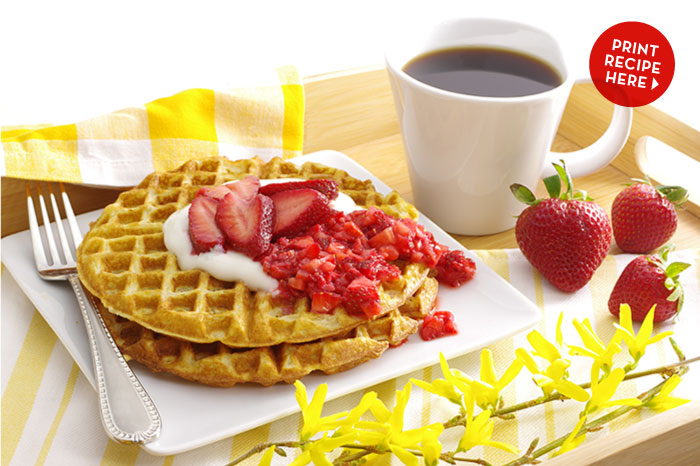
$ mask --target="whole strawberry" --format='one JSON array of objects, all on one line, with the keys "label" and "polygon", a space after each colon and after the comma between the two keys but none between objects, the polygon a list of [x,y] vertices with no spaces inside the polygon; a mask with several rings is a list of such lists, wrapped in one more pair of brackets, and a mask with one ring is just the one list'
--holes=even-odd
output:
[{"label": "whole strawberry", "polygon": [[[584,192],[574,192],[571,179],[562,160],[562,165],[554,164],[557,174],[544,180],[550,199],[536,199],[533,193],[527,188],[518,184],[511,185],[511,189],[517,198],[529,205],[519,216],[515,227],[516,239],[520,249],[529,262],[549,281],[560,290],[568,292],[576,291],[586,284],[607,255],[612,239],[611,225],[607,215],[601,206],[593,202]],[[562,182],[565,186],[562,193]]]},{"label": "whole strawberry", "polygon": [[677,275],[690,266],[686,263],[676,262],[668,264],[668,254],[673,247],[664,247],[659,252],[659,256],[639,256],[629,263],[616,282],[608,302],[609,311],[614,315],[619,317],[621,303],[630,305],[632,320],[641,322],[653,306],[655,306],[654,322],[664,321],[676,315],[680,312],[683,302],[683,291]]},{"label": "whole strawberry", "polygon": [[679,205],[687,199],[688,195],[687,190],[678,186],[652,186],[648,180],[634,180],[639,182],[629,186],[620,192],[613,202],[611,214],[613,230],[616,243],[623,251],[631,253],[647,253],[666,243],[675,233],[677,226],[677,217],[675,205]]}]

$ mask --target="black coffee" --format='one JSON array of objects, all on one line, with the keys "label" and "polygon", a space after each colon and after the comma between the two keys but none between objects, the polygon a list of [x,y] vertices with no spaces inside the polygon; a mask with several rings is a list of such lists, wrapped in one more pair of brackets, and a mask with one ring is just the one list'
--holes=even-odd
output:
[{"label": "black coffee", "polygon": [[540,93],[558,87],[562,82],[562,78],[552,66],[536,57],[505,49],[477,47],[465,47],[439,50],[417,56],[404,66],[404,71],[414,78],[428,85],[445,90],[468,95],[495,97],[510,97],[523,96]]}]

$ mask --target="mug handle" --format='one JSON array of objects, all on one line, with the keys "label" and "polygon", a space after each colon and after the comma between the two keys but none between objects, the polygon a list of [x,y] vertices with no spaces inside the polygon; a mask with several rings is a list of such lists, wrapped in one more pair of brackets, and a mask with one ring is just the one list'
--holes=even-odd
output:
[{"label": "mug handle", "polygon": [[[631,129],[633,112],[633,108],[615,105],[611,121],[607,129],[600,138],[588,147],[575,151],[563,153],[550,151],[542,174],[542,178],[556,174],[552,162],[564,161],[568,171],[572,177],[580,177],[594,172],[610,163],[619,153],[626,143]],[[576,83],[592,82],[590,78],[584,78],[576,81]]]}]

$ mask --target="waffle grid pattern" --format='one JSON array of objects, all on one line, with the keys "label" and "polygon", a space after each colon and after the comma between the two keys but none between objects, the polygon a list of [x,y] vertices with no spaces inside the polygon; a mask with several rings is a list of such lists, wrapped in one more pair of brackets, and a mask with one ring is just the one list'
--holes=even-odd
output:
[{"label": "waffle grid pattern", "polygon": [[[337,180],[341,190],[362,206],[374,205],[395,216],[416,216],[415,208],[401,199],[395,192],[385,197],[375,192],[370,182],[356,180],[343,171],[308,162],[301,167],[277,158],[265,164],[260,158],[232,161],[222,158],[213,158],[186,163],[175,171],[149,175],[136,188],[122,193],[115,203],[107,207],[86,236],[78,251],[78,270],[85,287],[112,312],[156,332],[198,343],[221,342],[228,346],[245,348],[311,341],[348,331],[362,323],[362,319],[349,315],[341,307],[331,314],[310,313],[308,298],[297,299],[291,313],[270,294],[251,290],[241,283],[223,282],[200,270],[179,270],[176,257],[168,252],[163,241],[162,225],[173,212],[189,204],[200,187],[216,185],[254,175],[260,178],[331,178]],[[420,264],[403,265],[400,279],[380,285],[381,302],[385,313],[395,310],[418,289],[428,275],[428,269]]]},{"label": "waffle grid pattern", "polygon": [[215,386],[228,387],[241,383],[251,382],[267,386],[280,382],[290,383],[314,371],[320,371],[331,374],[350,369],[371,359],[376,359],[391,347],[399,345],[409,336],[417,331],[420,319],[434,306],[437,296],[438,284],[434,278],[427,278],[419,290],[398,309],[378,319],[361,324],[345,333],[306,343],[293,344],[287,343],[269,347],[242,349],[231,348],[218,342],[206,344],[194,343],[156,333],[110,312],[98,303],[106,324],[118,345],[127,358],[138,361],[153,370],[171,373],[188,380]]}]

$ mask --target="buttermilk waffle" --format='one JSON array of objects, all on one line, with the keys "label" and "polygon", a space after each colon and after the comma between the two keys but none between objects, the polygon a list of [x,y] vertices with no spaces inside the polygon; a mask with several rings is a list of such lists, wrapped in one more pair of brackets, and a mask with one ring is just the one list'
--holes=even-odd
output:
[{"label": "buttermilk waffle", "polygon": [[[223,282],[200,270],[181,270],[174,255],[168,252],[163,242],[163,223],[173,213],[189,204],[201,187],[218,185],[253,175],[261,179],[292,178],[312,179],[329,178],[337,181],[340,189],[362,207],[375,206],[396,217],[416,217],[417,210],[394,193],[384,197],[375,191],[370,182],[354,179],[343,171],[312,163],[300,166],[276,158],[266,164],[258,158],[233,161],[222,158],[211,158],[186,163],[174,171],[149,175],[135,188],[121,194],[116,202],[106,207],[85,237],[78,250],[78,272],[85,287],[113,313],[160,334],[200,343],[220,342],[230,347],[246,348],[267,347],[284,343],[308,342],[335,335],[346,333],[367,320],[349,314],[341,306],[328,315],[310,312],[308,298],[296,299],[291,312],[269,293],[252,291],[242,282]],[[429,271],[424,264],[403,265],[400,278],[379,284],[382,316],[400,307],[424,283]]]},{"label": "buttermilk waffle", "polygon": [[408,316],[415,316],[420,319],[433,308],[437,296],[438,282],[433,278],[428,278],[418,291],[401,307],[380,318],[366,322],[345,333],[311,342],[294,344],[286,343],[277,346],[246,349],[235,349],[217,342],[208,344],[194,343],[156,333],[110,312],[101,303],[97,303],[104,320],[115,341],[127,358],[135,360],[157,372],[167,372],[188,380],[214,386],[229,387],[239,383],[251,382],[263,385],[270,385],[280,382],[290,383],[314,371],[320,371],[330,374],[350,369],[371,359],[377,358],[391,346],[399,345],[409,336],[417,331],[419,322]]}]

